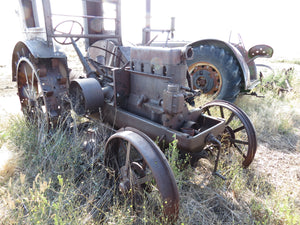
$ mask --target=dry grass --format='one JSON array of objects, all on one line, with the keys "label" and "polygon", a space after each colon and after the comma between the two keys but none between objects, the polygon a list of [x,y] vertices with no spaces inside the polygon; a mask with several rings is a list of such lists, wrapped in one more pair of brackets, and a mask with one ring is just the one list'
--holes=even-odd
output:
[{"label": "dry grass", "polygon": [[[93,126],[97,131],[93,139],[99,141],[87,144],[92,146],[96,144],[98,151],[93,148],[86,148],[86,133],[60,129],[50,135],[42,130],[37,129],[28,123],[20,116],[11,116],[9,122],[2,120],[0,124],[0,159],[8,158],[0,172],[0,224],[88,224],[100,223],[109,224],[155,224],[159,223],[150,210],[145,209],[143,213],[139,214],[134,213],[130,205],[111,198],[108,191],[104,168],[102,163],[103,142],[105,130],[98,126]],[[266,98],[258,98],[247,96],[240,97],[236,103],[248,114],[256,128],[259,144],[254,163],[247,169],[243,169],[238,165],[221,163],[220,167],[227,179],[225,181],[211,174],[213,163],[205,159],[200,160],[195,168],[188,167],[183,170],[175,169],[177,149],[172,147],[171,153],[176,155],[169,158],[171,167],[173,167],[180,193],[180,212],[179,219],[176,224],[300,224],[300,145],[299,140],[300,132],[299,128],[300,120],[300,91],[299,72],[295,70],[291,79],[293,91],[279,95],[276,90],[264,86],[256,90]]]}]

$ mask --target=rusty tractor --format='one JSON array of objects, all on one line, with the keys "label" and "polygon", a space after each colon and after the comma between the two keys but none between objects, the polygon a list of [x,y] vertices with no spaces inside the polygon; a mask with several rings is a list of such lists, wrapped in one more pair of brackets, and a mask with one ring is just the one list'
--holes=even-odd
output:
[{"label": "rusty tractor", "polygon": [[[205,104],[198,108],[187,108],[199,93],[190,86],[190,82],[198,72],[188,73],[189,64],[198,50],[194,48],[194,44],[176,48],[143,46],[129,47],[121,46],[120,1],[114,0],[83,0],[83,16],[53,13],[49,0],[42,0],[41,11],[38,11],[38,1],[30,0],[20,0],[21,9],[20,13],[23,19],[26,40],[18,42],[15,46],[12,57],[12,80],[17,82],[18,94],[24,115],[32,121],[42,117],[49,127],[54,127],[72,111],[79,115],[110,126],[115,133],[106,140],[104,155],[104,163],[115,175],[115,182],[119,192],[137,199],[137,195],[142,191],[159,196],[163,204],[164,214],[176,220],[179,210],[179,193],[173,173],[163,152],[158,146],[162,143],[171,143],[176,137],[180,153],[191,155],[191,161],[195,162],[207,152],[213,152],[215,156],[213,173],[223,178],[218,171],[218,163],[221,155],[230,155],[230,160],[237,160],[244,167],[248,167],[254,159],[257,143],[254,127],[246,114],[232,103],[222,100],[216,100]],[[80,77],[71,78],[66,55],[56,47],[55,42],[61,45],[72,45],[84,69]],[[77,43],[80,38],[87,40],[87,53],[84,57]],[[41,13],[43,11],[45,27],[40,24]],[[219,53],[231,58],[225,50]],[[54,18],[62,19],[53,26]],[[105,14],[107,7],[112,14]],[[199,63],[194,68],[203,67]],[[221,45],[214,49],[222,49]],[[205,44],[204,49],[209,48]]]}]

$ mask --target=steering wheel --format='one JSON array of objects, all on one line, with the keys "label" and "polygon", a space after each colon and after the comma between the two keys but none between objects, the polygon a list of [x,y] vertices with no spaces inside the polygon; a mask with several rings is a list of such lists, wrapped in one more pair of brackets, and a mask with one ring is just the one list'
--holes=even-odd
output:
[{"label": "steering wheel", "polygon": [[[67,20],[58,24],[54,29],[54,40],[58,43],[63,45],[67,45],[72,44],[72,41],[77,41],[81,38],[80,37],[76,37],[78,38],[72,40],[71,34],[72,35],[82,35],[83,33],[83,26],[78,22],[74,20]],[[55,37],[55,34],[59,34],[70,35],[70,37]],[[69,30],[69,32],[66,32],[66,30]],[[61,39],[62,39],[62,41],[58,40]]]}]

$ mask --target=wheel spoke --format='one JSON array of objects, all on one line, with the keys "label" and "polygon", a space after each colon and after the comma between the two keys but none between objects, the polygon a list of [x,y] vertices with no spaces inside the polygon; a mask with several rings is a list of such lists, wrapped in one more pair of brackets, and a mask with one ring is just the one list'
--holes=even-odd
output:
[{"label": "wheel spoke", "polygon": [[129,141],[127,144],[126,157],[125,164],[125,168],[127,172],[127,176],[128,174],[128,169],[131,169],[129,168],[130,166],[130,153],[131,145]]},{"label": "wheel spoke", "polygon": [[[25,77],[26,75],[27,88],[26,88],[28,100],[33,101],[35,100],[34,86],[33,85],[32,79],[33,75],[31,73],[31,82],[30,79],[29,75],[27,71],[27,67],[25,63],[24,69]],[[33,74],[33,69],[32,72]]]},{"label": "wheel spoke", "polygon": [[26,79],[26,84],[29,84],[29,81],[27,71],[26,66],[24,66],[24,72]]},{"label": "wheel spoke", "polygon": [[57,32],[61,34],[65,34],[65,32],[64,31],[56,30],[54,31]]},{"label": "wheel spoke", "polygon": [[245,126],[244,125],[240,127],[235,129],[235,130],[232,131],[235,133],[236,133],[240,131],[245,129]]},{"label": "wheel spoke", "polygon": [[69,38],[65,38],[63,42],[61,43],[65,44],[68,39]]},{"label": "wheel spoke", "polygon": [[218,107],[220,108],[220,112],[221,118],[224,118],[224,114],[223,107],[222,106]]},{"label": "wheel spoke", "polygon": [[74,26],[75,21],[72,21],[72,23],[68,34],[71,34],[72,31]]},{"label": "wheel spoke", "polygon": [[151,174],[149,174],[143,177],[138,179],[137,180],[137,184],[139,185],[147,183],[151,183],[149,182],[153,180],[153,175]]},{"label": "wheel spoke", "polygon": [[235,144],[234,145],[237,150],[243,157],[244,158],[246,158],[246,156],[240,148],[240,147]]},{"label": "wheel spoke", "polygon": [[116,166],[118,171],[120,171],[120,169],[119,164],[117,159],[116,154],[113,154],[112,158],[113,156],[113,160]]},{"label": "wheel spoke", "polygon": [[29,92],[31,100],[34,99],[35,95],[34,97],[34,88],[32,80],[30,83],[29,79],[30,79],[28,76],[27,71],[25,68],[27,79],[28,77],[28,82]]},{"label": "wheel spoke", "polygon": [[206,111],[209,116],[211,116],[211,113],[209,108],[207,108]]},{"label": "wheel spoke", "polygon": [[31,76],[31,80],[32,88],[34,86],[34,82],[35,74],[33,68],[32,70]]},{"label": "wheel spoke", "polygon": [[240,140],[232,139],[230,140],[234,143],[246,145],[249,145],[249,142],[244,141]]},{"label": "wheel spoke", "polygon": [[228,125],[233,119],[235,115],[233,112],[232,112],[230,116],[226,122],[226,125]]},{"label": "wheel spoke", "polygon": [[25,93],[28,100],[32,97],[31,94],[31,89],[30,91],[31,87],[29,81],[28,75],[27,73],[27,69],[25,65],[23,65],[25,77],[26,77],[26,84]]}]

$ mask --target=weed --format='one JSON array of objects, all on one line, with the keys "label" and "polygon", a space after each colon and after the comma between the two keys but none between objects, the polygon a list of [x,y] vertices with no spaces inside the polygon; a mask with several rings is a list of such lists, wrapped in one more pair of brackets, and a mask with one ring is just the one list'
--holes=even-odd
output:
[{"label": "weed", "polygon": [[192,169],[190,163],[190,157],[188,154],[184,154],[180,153],[180,151],[177,146],[178,141],[174,135],[174,140],[169,144],[169,148],[165,150],[165,153],[176,180],[178,185],[179,189],[183,187],[181,186],[191,177]]},{"label": "weed", "polygon": [[266,208],[264,204],[260,202],[255,200],[256,199],[251,199],[250,206],[254,222],[254,224],[263,224],[268,225],[266,224],[271,224],[272,216],[272,211],[267,208]]}]

